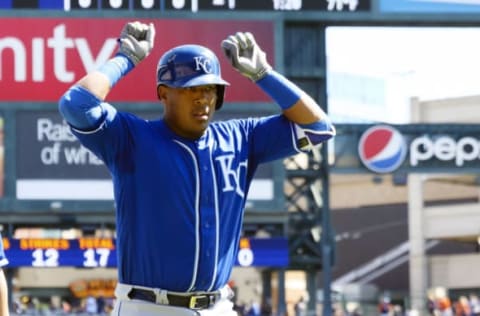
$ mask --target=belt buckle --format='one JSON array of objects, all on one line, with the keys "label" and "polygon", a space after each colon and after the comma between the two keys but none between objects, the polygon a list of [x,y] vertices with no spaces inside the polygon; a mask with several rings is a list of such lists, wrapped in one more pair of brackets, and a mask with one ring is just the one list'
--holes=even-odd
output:
[{"label": "belt buckle", "polygon": [[198,300],[205,299],[207,300],[205,305],[203,306],[208,306],[208,296],[206,295],[196,295],[190,297],[189,308],[192,309],[199,309],[203,308],[202,306],[198,306],[199,303]]}]

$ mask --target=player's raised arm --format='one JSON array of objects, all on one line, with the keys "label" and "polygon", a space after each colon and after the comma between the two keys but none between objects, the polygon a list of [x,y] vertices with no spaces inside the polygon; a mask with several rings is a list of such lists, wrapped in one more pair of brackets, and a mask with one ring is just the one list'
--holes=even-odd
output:
[{"label": "player's raised arm", "polygon": [[59,109],[66,121],[74,127],[81,130],[92,130],[98,127],[106,116],[106,109],[102,108],[102,103],[112,88],[121,78],[127,74],[140,62],[148,56],[153,48],[155,35],[154,24],[148,24],[137,22],[128,22],[123,28],[118,39],[119,45],[118,51],[114,57],[109,60],[98,69],[88,74],[81,79],[66,92],[59,101]]},{"label": "player's raised arm", "polygon": [[[288,119],[309,132],[317,133],[327,137],[335,135],[335,130],[329,119],[318,103],[300,88],[281,74],[274,70],[268,62],[265,53],[256,42],[253,35],[248,32],[238,32],[234,35],[231,35],[222,42],[222,48],[226,56],[234,68],[243,75],[253,81],[279,105],[282,109],[284,114]],[[322,136],[322,141],[326,138]]]},{"label": "player's raised arm", "polygon": [[103,101],[111,88],[124,76],[128,73],[139,63],[149,55],[154,45],[155,30],[153,24],[148,25],[138,22],[130,22],[125,25],[122,30],[118,40],[119,44],[119,48],[117,54],[105,64],[97,70],[81,79],[78,84],[85,88]]}]

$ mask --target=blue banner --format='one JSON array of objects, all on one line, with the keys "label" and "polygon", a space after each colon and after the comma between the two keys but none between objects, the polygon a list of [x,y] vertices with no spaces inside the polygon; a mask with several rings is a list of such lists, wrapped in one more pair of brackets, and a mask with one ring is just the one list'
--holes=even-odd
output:
[{"label": "blue banner", "polygon": [[[108,238],[53,239],[49,238],[37,239],[32,238],[16,239],[3,238],[5,253],[9,261],[8,267],[37,267],[41,268],[56,267],[81,267],[85,268],[108,267],[113,268],[117,266],[117,256],[115,240]],[[288,266],[288,245],[287,238],[267,238],[263,239],[247,238],[242,238],[240,242],[236,265],[243,267],[284,267]]]}]

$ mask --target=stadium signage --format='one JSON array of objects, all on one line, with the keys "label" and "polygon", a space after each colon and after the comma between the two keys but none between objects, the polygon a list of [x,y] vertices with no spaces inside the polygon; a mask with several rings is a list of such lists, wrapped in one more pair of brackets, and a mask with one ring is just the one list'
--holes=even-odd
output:
[{"label": "stadium signage", "polygon": [[262,1],[248,1],[222,0],[218,1],[204,0],[192,0],[188,1],[166,1],[165,6],[165,11],[178,10],[187,10],[192,12],[196,12],[217,10],[246,11],[264,11],[268,12],[283,11],[314,11],[337,12],[346,12],[369,11],[371,6],[370,0],[328,0],[324,1],[312,0],[284,0]]},{"label": "stadium signage", "polygon": [[0,8],[9,9],[38,9],[61,10],[67,11],[74,10],[145,10],[161,12],[170,12],[173,10],[188,10],[194,12],[205,10],[230,10],[234,11],[243,10],[282,11],[300,10],[341,11],[369,10],[370,6],[370,0],[328,0],[324,1],[312,0],[284,0],[262,1],[217,0],[145,0],[141,1],[137,0],[105,0],[101,1],[93,0],[89,1],[81,0],[48,0],[44,1],[32,0],[10,0],[8,1],[0,1]]},{"label": "stadium signage", "polygon": [[[92,52],[87,38],[83,37],[73,38],[67,36],[67,30],[65,24],[54,25],[51,37],[44,38],[42,37],[32,37],[30,46],[19,38],[11,36],[0,38],[0,54],[7,50],[11,50],[14,62],[13,69],[13,81],[18,82],[32,81],[35,82],[45,82],[47,72],[45,68],[47,64],[53,67],[51,72],[56,80],[60,82],[71,83],[81,75],[74,72],[68,69],[69,59],[69,50],[73,50],[79,57],[83,68],[88,72],[92,71],[108,60],[116,49],[117,43],[115,38],[107,38],[96,55]],[[45,62],[46,50],[52,50],[51,63]],[[31,73],[29,79],[27,69],[31,69]]]},{"label": "stadium signage", "polygon": [[[92,71],[102,64],[116,52],[118,32],[129,19],[80,18],[76,19],[52,18],[22,18],[22,23],[17,23],[18,19],[8,17],[0,19],[0,29],[5,30],[0,37],[0,101],[57,101],[67,88],[77,81],[87,72]],[[157,19],[144,22],[152,22],[158,30],[175,30],[175,37],[163,37],[156,45],[155,49],[147,59],[138,66],[125,79],[118,83],[119,88],[114,90],[109,95],[109,101],[158,102],[155,89],[156,85],[155,70],[158,59],[167,49],[185,42],[197,43],[211,48],[219,57],[222,67],[222,75],[236,89],[229,89],[226,95],[226,102],[270,102],[269,98],[253,83],[245,79],[234,70],[223,56],[220,45],[223,39],[241,29],[247,29],[255,32],[257,39],[269,56],[270,61],[274,64],[273,21],[239,20],[189,20]],[[200,30],[204,34],[200,37],[192,29]]]},{"label": "stadium signage", "polygon": [[[113,268],[117,266],[117,258],[115,240],[110,238],[99,238],[87,237],[89,238],[69,239],[43,238],[25,238],[19,239],[3,238],[3,242],[6,255],[9,260],[9,267],[24,267],[24,266],[41,268],[58,267],[64,267],[68,266],[84,268],[109,267]],[[288,242],[286,238],[242,238],[239,243],[239,252],[237,256],[236,265],[242,267],[259,266],[282,267],[288,266]]]},{"label": "stadium signage", "polygon": [[459,137],[455,137],[444,133],[415,136],[408,136],[403,134],[397,129],[391,126],[385,125],[377,125],[369,128],[363,132],[358,144],[358,154],[363,165],[368,169],[376,173],[389,173],[401,169],[420,167],[428,163],[448,163],[452,167],[461,168],[474,161],[480,162],[480,139],[468,135]]},{"label": "stadium signage", "polygon": [[457,140],[449,136],[442,136],[436,139],[425,136],[414,138],[410,145],[410,163],[412,166],[416,166],[422,161],[427,161],[434,158],[443,161],[453,161],[457,167],[462,167],[467,161],[471,161],[476,159],[480,159],[480,140],[473,137],[463,137]]}]

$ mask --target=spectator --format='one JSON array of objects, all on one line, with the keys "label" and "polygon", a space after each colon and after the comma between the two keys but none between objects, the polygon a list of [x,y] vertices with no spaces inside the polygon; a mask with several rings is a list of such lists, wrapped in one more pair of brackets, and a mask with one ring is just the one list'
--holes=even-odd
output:
[{"label": "spectator", "polygon": [[380,316],[389,316],[392,308],[389,297],[383,297],[383,298],[379,304],[378,307],[379,312]]},{"label": "spectator", "polygon": [[468,298],[465,296],[463,295],[458,298],[457,302],[455,302],[454,306],[455,312],[455,316],[471,316],[471,312],[470,305]]},{"label": "spectator", "polygon": [[303,296],[299,298],[299,301],[294,305],[295,316],[306,316],[306,312],[307,308],[305,300]]},{"label": "spectator", "polygon": [[253,301],[250,306],[248,310],[246,315],[249,316],[260,316],[260,304],[257,302]]},{"label": "spectator", "polygon": [[352,311],[351,316],[360,316],[362,315],[360,310],[359,307],[357,307]]},{"label": "spectator", "polygon": [[439,298],[438,298],[436,302],[436,305],[439,312],[439,316],[453,316],[453,312],[452,305],[450,298],[448,296],[444,296]]},{"label": "spectator", "polygon": [[427,304],[427,308],[429,313],[429,315],[433,316],[436,315],[436,303],[434,298],[433,295],[429,295]]},{"label": "spectator", "polygon": [[398,305],[394,305],[393,308],[393,314],[391,315],[396,316],[402,316],[404,315],[402,306]]},{"label": "spectator", "polygon": [[245,316],[246,314],[246,303],[242,301],[243,302],[238,302],[238,300],[237,299],[234,303],[234,308],[232,309],[237,312],[238,316]]},{"label": "spectator", "polygon": [[273,310],[271,300],[270,298],[264,298],[262,302],[260,313],[261,313],[261,316],[271,316],[273,312]]},{"label": "spectator", "polygon": [[89,314],[90,315],[95,315],[97,312],[97,302],[96,298],[92,296],[88,296],[86,299],[85,306],[85,312]]},{"label": "spectator", "polygon": [[97,299],[97,313],[100,315],[104,315],[105,313],[105,304],[106,306],[105,298],[103,296],[99,296]]},{"label": "spectator", "polygon": [[480,301],[477,295],[473,293],[472,292],[469,296],[469,301],[471,309],[471,312],[472,316],[480,316]]}]

